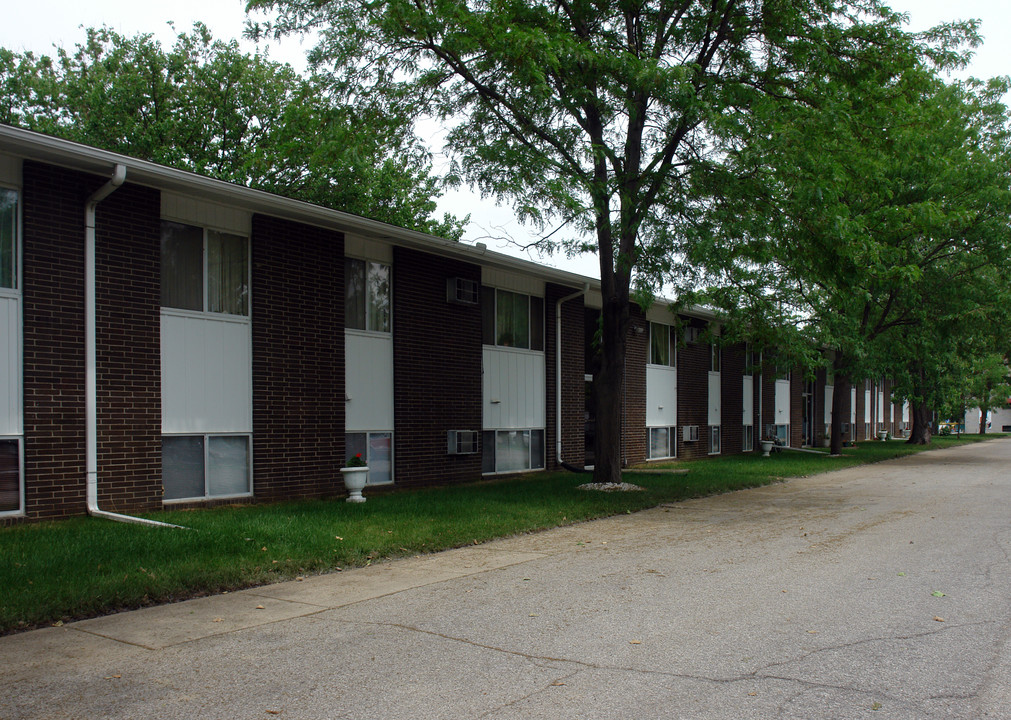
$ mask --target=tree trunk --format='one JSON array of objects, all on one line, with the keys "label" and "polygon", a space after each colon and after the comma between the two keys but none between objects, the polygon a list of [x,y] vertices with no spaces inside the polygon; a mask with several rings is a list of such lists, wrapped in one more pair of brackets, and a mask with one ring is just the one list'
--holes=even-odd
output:
[{"label": "tree trunk", "polygon": [[977,432],[981,435],[986,435],[986,429],[987,419],[989,414],[988,410],[984,408],[985,409],[981,409],[979,431]]},{"label": "tree trunk", "polygon": [[843,403],[849,394],[849,384],[848,379],[837,372],[834,379],[833,394],[833,403],[831,417],[830,444],[830,454],[837,455],[841,453],[843,440],[841,429],[844,417]]},{"label": "tree trunk", "polygon": [[912,428],[907,444],[921,445],[925,445],[929,444],[931,439],[930,420],[932,413],[930,409],[924,404],[918,404],[914,402],[911,409],[912,423]]},{"label": "tree trunk", "polygon": [[602,310],[602,341],[600,370],[593,386],[596,402],[595,435],[596,439],[594,473],[594,481],[604,483],[621,483],[621,471],[624,464],[622,455],[624,408],[626,345],[626,332],[629,307],[627,297],[624,303],[619,299],[609,302],[605,300]]}]

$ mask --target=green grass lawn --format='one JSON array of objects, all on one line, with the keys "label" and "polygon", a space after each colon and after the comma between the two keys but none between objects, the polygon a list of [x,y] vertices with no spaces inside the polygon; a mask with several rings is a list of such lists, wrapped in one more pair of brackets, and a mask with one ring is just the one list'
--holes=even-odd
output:
[{"label": "green grass lawn", "polygon": [[[581,491],[577,486],[590,480],[589,476],[566,473],[542,473],[452,487],[373,494],[365,504],[355,505],[336,499],[159,512],[144,516],[191,528],[187,530],[144,527],[88,517],[0,528],[0,633],[261,584],[367,564],[387,558],[425,553],[620,513],[633,512],[659,504],[745,488],[922,451],[896,440],[887,443],[867,442],[845,450],[844,458],[784,451],[763,459],[760,454],[727,456],[674,464],[688,473],[626,472],[625,479],[646,489],[641,492],[608,493]],[[975,436],[934,438],[931,449],[980,440]]]}]

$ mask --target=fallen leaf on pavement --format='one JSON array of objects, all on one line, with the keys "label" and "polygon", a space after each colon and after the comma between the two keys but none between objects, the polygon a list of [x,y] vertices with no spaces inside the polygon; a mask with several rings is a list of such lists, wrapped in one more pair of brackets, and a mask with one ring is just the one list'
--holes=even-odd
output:
[{"label": "fallen leaf on pavement", "polygon": [[641,644],[641,641],[637,640],[632,640],[628,643],[635,645]]},{"label": "fallen leaf on pavement", "polygon": [[261,605],[256,606],[256,609],[265,609],[265,606]]},{"label": "fallen leaf on pavement", "polygon": [[942,617],[936,616],[933,619],[938,622],[944,622],[944,620]]}]

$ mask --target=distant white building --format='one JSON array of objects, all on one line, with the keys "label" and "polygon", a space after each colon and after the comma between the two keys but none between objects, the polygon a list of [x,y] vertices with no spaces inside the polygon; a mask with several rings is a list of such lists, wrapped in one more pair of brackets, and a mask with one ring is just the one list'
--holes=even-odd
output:
[{"label": "distant white building", "polygon": [[[1008,405],[992,411],[988,414],[987,419],[988,423],[987,432],[1011,432],[1011,405]],[[972,408],[967,411],[965,418],[965,433],[979,433],[980,425],[981,414],[979,408]]]}]

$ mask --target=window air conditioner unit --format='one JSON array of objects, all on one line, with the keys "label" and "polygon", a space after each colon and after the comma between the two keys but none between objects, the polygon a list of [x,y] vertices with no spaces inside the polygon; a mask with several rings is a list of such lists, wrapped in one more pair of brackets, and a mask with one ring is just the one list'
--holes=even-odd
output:
[{"label": "window air conditioner unit", "polygon": [[479,432],[472,430],[450,430],[448,433],[448,455],[466,455],[479,453]]},{"label": "window air conditioner unit", "polygon": [[699,442],[699,426],[695,425],[683,426],[683,442]]},{"label": "window air conditioner unit", "polygon": [[447,280],[447,302],[466,305],[477,305],[479,302],[479,285],[477,281],[458,277],[454,277]]}]

